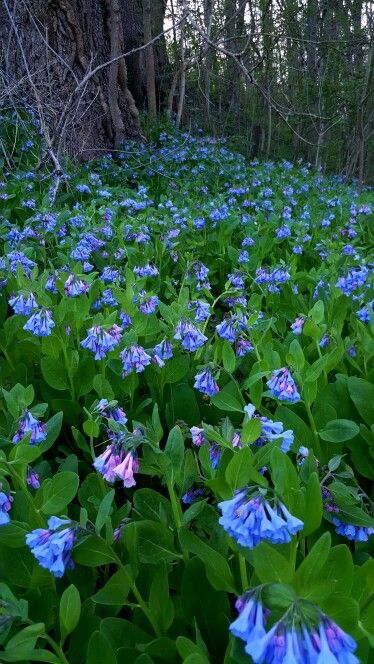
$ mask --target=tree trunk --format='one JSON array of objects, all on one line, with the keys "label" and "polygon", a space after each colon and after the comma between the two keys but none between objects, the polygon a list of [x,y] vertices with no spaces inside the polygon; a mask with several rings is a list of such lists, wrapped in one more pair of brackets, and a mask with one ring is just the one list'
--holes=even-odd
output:
[{"label": "tree trunk", "polygon": [[[58,154],[63,151],[73,156],[91,157],[113,147],[118,148],[123,137],[141,141],[138,112],[127,84],[127,72],[125,59],[119,57],[128,47],[123,38],[123,16],[120,0],[43,0],[29,0],[23,3],[12,0],[0,0],[0,45],[3,56],[3,72],[11,100],[18,108],[25,99],[37,112],[49,147]],[[100,68],[104,64],[114,59],[112,63]]]},{"label": "tree trunk", "polygon": [[[151,43],[145,50],[146,72],[147,99],[148,105],[148,111],[151,116],[155,117],[157,113],[156,86],[155,83],[155,67],[153,46]],[[151,15],[151,0],[143,0],[143,20],[144,40],[145,44],[151,42],[152,38]]]}]

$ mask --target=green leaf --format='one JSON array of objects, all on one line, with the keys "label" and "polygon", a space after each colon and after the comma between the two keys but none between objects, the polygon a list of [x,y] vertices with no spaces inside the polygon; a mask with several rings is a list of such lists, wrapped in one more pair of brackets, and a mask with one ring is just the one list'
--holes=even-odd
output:
[{"label": "green leaf", "polygon": [[157,522],[144,520],[136,523],[137,547],[137,551],[140,562],[156,565],[164,560],[169,562],[178,558],[179,556],[176,552],[174,546],[174,540],[172,532],[160,523]]},{"label": "green leaf", "polygon": [[353,421],[345,419],[339,419],[328,422],[323,429],[318,432],[322,440],[329,442],[342,442],[350,440],[359,434],[359,426]]},{"label": "green leaf", "polygon": [[157,623],[161,630],[165,634],[173,622],[174,616],[174,606],[172,601],[169,596],[169,588],[167,568],[165,562],[161,562],[155,571],[150,589],[149,602],[149,607],[152,614],[156,619]]},{"label": "green leaf", "polygon": [[60,512],[72,501],[76,494],[79,486],[79,478],[76,473],[69,471],[64,471],[57,473],[51,480],[47,480],[42,484],[43,492],[43,502],[41,509],[45,514],[50,515],[55,514]]},{"label": "green leaf", "polygon": [[170,383],[174,383],[178,382],[188,374],[190,362],[190,359],[188,355],[184,355],[174,358],[172,358],[166,362],[165,366],[163,370],[163,377],[165,384]]},{"label": "green leaf", "polygon": [[60,626],[61,635],[63,640],[72,632],[73,632],[79,621],[81,609],[81,602],[79,593],[76,587],[72,584],[64,590],[64,591],[61,597],[59,610]]},{"label": "green leaf", "polygon": [[123,606],[126,602],[128,594],[129,593],[132,581],[131,567],[127,564],[124,569],[123,567],[113,574],[103,588],[102,588],[91,597],[92,601],[98,604],[118,606]]},{"label": "green leaf", "polygon": [[199,557],[206,567],[206,571],[208,579],[212,586],[217,590],[225,590],[226,592],[235,593],[236,591],[234,580],[228,564],[224,557],[214,549],[183,526],[178,533],[182,550],[192,553]]},{"label": "green leaf", "polygon": [[289,350],[290,361],[299,372],[303,369],[305,363],[304,354],[299,342],[297,339],[293,339],[290,345]]},{"label": "green leaf", "polygon": [[332,581],[334,584],[334,591],[344,594],[349,594],[351,590],[353,582],[354,566],[351,554],[347,545],[345,544],[340,544],[331,548],[327,559],[319,573],[319,578],[320,578],[327,582]]},{"label": "green leaf", "polygon": [[102,633],[98,631],[94,631],[88,643],[87,652],[86,664],[107,664],[117,664],[117,659],[114,651],[110,643]]},{"label": "green leaf", "polygon": [[253,549],[253,556],[255,572],[261,583],[277,582],[278,583],[290,583],[294,574],[293,567],[287,559],[272,546],[265,542],[262,542]]},{"label": "green leaf", "polygon": [[349,394],[357,410],[365,422],[370,426],[374,421],[374,384],[364,379],[356,377],[349,377],[347,383]]},{"label": "green leaf", "polygon": [[302,495],[300,491],[300,486],[297,472],[289,457],[278,448],[274,448],[271,453],[271,474],[277,494],[284,500],[286,505],[294,515],[303,515],[303,506],[301,503]]},{"label": "green leaf", "polygon": [[109,516],[112,504],[115,494],[115,490],[111,489],[104,497],[100,504],[97,515],[95,523],[95,527],[99,534],[104,525],[107,518]]},{"label": "green leaf", "polygon": [[41,358],[40,362],[42,374],[44,379],[49,386],[56,390],[61,390],[63,391],[69,389],[69,381],[65,365],[60,362],[55,358],[46,356]]},{"label": "green leaf", "polygon": [[6,646],[5,651],[1,653],[1,660],[3,661],[18,662],[29,659],[29,656],[33,649],[38,639],[45,631],[45,627],[44,623],[35,623],[22,629],[9,640]]},{"label": "green leaf", "polygon": [[96,438],[99,436],[100,432],[100,427],[99,423],[93,420],[87,420],[83,422],[83,430],[85,434],[89,437]]},{"label": "green leaf", "polygon": [[304,526],[302,534],[306,536],[318,529],[322,521],[323,509],[322,494],[318,474],[314,471],[309,477],[306,488],[306,505],[304,519]]},{"label": "green leaf", "polygon": [[244,444],[250,444],[256,441],[260,437],[262,430],[262,426],[260,420],[257,418],[253,418],[246,422],[243,427],[241,434],[241,442]]},{"label": "green leaf", "polygon": [[172,467],[174,472],[175,476],[180,476],[182,468],[184,455],[184,438],[180,427],[176,425],[170,432],[168,436],[167,442],[165,448],[165,454],[170,458]]},{"label": "green leaf", "polygon": [[225,341],[223,345],[222,352],[222,357],[223,365],[226,371],[233,373],[235,369],[236,363],[236,358],[235,353],[232,347],[229,343]]},{"label": "green leaf", "polygon": [[321,323],[324,317],[324,304],[322,300],[318,300],[314,305],[310,311],[309,310],[308,316],[317,324]]},{"label": "green leaf", "polygon": [[83,540],[74,548],[73,557],[76,562],[82,565],[90,567],[94,567],[111,563],[116,562],[116,558],[112,550],[104,540],[95,536],[89,536]]},{"label": "green leaf", "polygon": [[232,489],[233,491],[242,487],[248,484],[251,476],[251,471],[253,470],[252,463],[252,453],[248,446],[234,452],[232,457],[226,468],[225,475],[225,479]]},{"label": "green leaf", "polygon": [[46,431],[47,435],[44,441],[37,446],[41,453],[43,453],[51,448],[54,443],[58,437],[60,433],[62,425],[63,419],[63,412],[60,411],[47,421],[46,426]]},{"label": "green leaf", "polygon": [[299,567],[296,572],[294,580],[295,589],[302,595],[308,591],[319,577],[319,573],[327,560],[331,545],[331,536],[329,532],[325,532],[316,542]]},{"label": "green leaf", "polygon": [[172,520],[172,513],[170,501],[164,496],[153,489],[143,488],[135,490],[133,501],[136,514],[146,520],[150,520],[158,522],[161,521],[161,514],[165,515],[166,521],[171,524]]},{"label": "green leaf", "polygon": [[219,409],[228,412],[243,412],[243,406],[233,395],[226,391],[220,391],[212,396],[211,401],[214,406]]},{"label": "green leaf", "polygon": [[114,399],[114,393],[109,381],[100,374],[96,374],[93,379],[93,387],[100,399],[101,398],[105,398],[109,400]]}]

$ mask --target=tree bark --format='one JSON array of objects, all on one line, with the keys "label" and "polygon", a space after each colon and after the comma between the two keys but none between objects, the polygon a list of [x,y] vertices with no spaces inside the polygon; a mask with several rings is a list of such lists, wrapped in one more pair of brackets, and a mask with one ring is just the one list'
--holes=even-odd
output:
[{"label": "tree bark", "polygon": [[[118,57],[128,48],[124,40],[122,0],[53,0],[0,0],[0,45],[3,55],[2,68],[12,101],[18,108],[25,99],[37,112],[50,145],[57,154],[63,151],[73,156],[91,157],[110,148],[118,148],[123,137],[141,141],[138,112],[127,84],[127,72],[125,58]],[[89,75],[93,68],[116,59],[92,76]],[[87,80],[84,86],[80,85],[85,76]]]}]

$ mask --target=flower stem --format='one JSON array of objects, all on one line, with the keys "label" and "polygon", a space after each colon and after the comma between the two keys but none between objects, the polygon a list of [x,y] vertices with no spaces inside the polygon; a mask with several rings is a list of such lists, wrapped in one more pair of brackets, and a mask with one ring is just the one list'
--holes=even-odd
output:
[{"label": "flower stem", "polygon": [[239,568],[241,581],[241,583],[243,592],[245,592],[248,588],[249,584],[247,572],[246,561],[244,557],[240,552],[238,555]]},{"label": "flower stem", "polygon": [[[182,512],[181,507],[176,495],[173,484],[168,479],[167,486],[169,495],[174,519],[177,530],[179,530],[182,526]],[[186,564],[190,560],[187,552],[182,551],[183,559]]]}]

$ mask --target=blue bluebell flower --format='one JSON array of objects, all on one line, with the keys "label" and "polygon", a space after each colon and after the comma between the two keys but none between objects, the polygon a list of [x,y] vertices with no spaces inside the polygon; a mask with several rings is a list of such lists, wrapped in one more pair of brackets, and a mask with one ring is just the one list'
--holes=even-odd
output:
[{"label": "blue bluebell flower", "polygon": [[207,337],[203,334],[200,331],[197,327],[193,325],[190,321],[185,320],[178,323],[175,330],[174,339],[181,340],[181,344],[182,348],[191,352],[195,352],[199,348],[204,345],[205,341],[207,341]]},{"label": "blue bluebell flower", "polygon": [[350,540],[359,542],[363,542],[368,541],[369,537],[374,534],[374,527],[359,526],[341,521],[338,517],[333,517],[332,521],[335,527],[336,533],[345,537]]},{"label": "blue bluebell flower", "polygon": [[29,410],[25,409],[21,418],[18,424],[18,429],[12,440],[13,443],[17,443],[21,441],[28,433],[31,433],[30,440],[31,445],[37,444],[45,440],[47,436],[46,425],[35,418]]},{"label": "blue bluebell flower", "polygon": [[149,315],[155,312],[157,308],[159,300],[156,295],[148,296],[143,292],[141,295],[141,301],[139,306],[139,310],[145,315]]},{"label": "blue bluebell flower", "polygon": [[293,403],[299,402],[301,398],[296,385],[292,377],[288,368],[281,368],[281,369],[274,371],[272,377],[267,383],[267,385],[271,391],[272,396],[282,401],[287,401]]},{"label": "blue bluebell flower", "polygon": [[142,266],[135,266],[133,269],[134,273],[138,276],[142,277],[147,276],[158,276],[159,272],[157,268],[151,264],[147,263],[146,265]]},{"label": "blue bluebell flower", "polygon": [[232,343],[235,341],[237,334],[235,327],[235,321],[231,318],[226,318],[219,324],[216,327],[217,334],[222,338]]},{"label": "blue bluebell flower", "polygon": [[284,504],[275,498],[272,507],[261,492],[250,493],[248,489],[244,489],[237,492],[232,499],[219,503],[218,506],[222,513],[219,522],[228,533],[241,545],[252,549],[263,540],[267,540],[273,543],[287,543],[291,541],[291,537],[303,528],[303,522],[290,514]]},{"label": "blue bluebell flower", "polygon": [[291,326],[292,331],[297,335],[301,334],[306,319],[303,317],[297,317],[294,322]]},{"label": "blue bluebell flower", "polygon": [[40,481],[38,473],[37,473],[33,470],[31,466],[28,466],[26,479],[26,483],[34,489],[38,489],[40,486]]},{"label": "blue bluebell flower", "polygon": [[196,300],[190,302],[188,306],[189,309],[195,310],[195,322],[204,322],[209,318],[210,314],[210,304],[201,300]]},{"label": "blue bluebell flower", "polygon": [[319,343],[320,348],[324,349],[325,348],[329,345],[330,341],[330,336],[327,334],[325,334],[321,339]]},{"label": "blue bluebell flower", "polygon": [[254,350],[254,348],[250,341],[241,336],[237,339],[235,352],[238,357],[243,357],[249,353],[250,351]]},{"label": "blue bluebell flower", "polygon": [[192,504],[197,500],[205,495],[205,491],[204,488],[194,488],[190,489],[184,493],[181,499],[184,504]]},{"label": "blue bluebell flower", "polygon": [[52,311],[48,309],[43,308],[33,314],[25,324],[23,327],[23,329],[30,332],[36,336],[40,336],[42,337],[50,335],[52,330],[55,326],[55,324],[52,318]]},{"label": "blue bluebell flower", "polygon": [[66,281],[64,285],[64,291],[67,296],[72,297],[77,297],[82,294],[88,292],[90,285],[77,277],[75,274],[70,274]]},{"label": "blue bluebell flower", "polygon": [[194,387],[204,394],[210,397],[219,392],[219,387],[215,380],[212,372],[209,368],[205,368],[200,372],[196,374],[195,379]]},{"label": "blue bluebell flower", "polygon": [[9,305],[13,308],[15,313],[19,315],[24,315],[28,316],[32,314],[33,309],[37,309],[38,307],[33,293],[31,292],[26,296],[20,295],[11,297],[9,300]]},{"label": "blue bluebell flower", "polygon": [[95,355],[95,360],[100,360],[105,358],[107,353],[113,350],[117,346],[119,342],[109,331],[105,331],[101,326],[95,326],[87,330],[88,336],[79,343],[84,348],[91,350]]},{"label": "blue bluebell flower", "polygon": [[123,364],[123,370],[122,375],[123,377],[127,376],[130,372],[134,370],[138,373],[143,372],[146,366],[150,364],[152,359],[150,355],[146,353],[143,347],[139,345],[133,345],[129,348],[125,348],[121,351],[120,356],[122,360]]},{"label": "blue bluebell flower", "polygon": [[165,339],[164,340],[155,346],[153,350],[155,354],[159,356],[162,360],[167,360],[172,358],[173,356],[173,348],[172,344]]},{"label": "blue bluebell flower", "polygon": [[194,426],[190,428],[190,430],[192,438],[192,443],[198,447],[202,446],[205,442],[204,430],[201,428]]},{"label": "blue bluebell flower", "polygon": [[29,547],[32,553],[39,563],[41,567],[48,570],[57,578],[62,578],[66,568],[73,568],[74,566],[71,556],[73,546],[76,540],[77,529],[72,527],[72,522],[68,519],[63,519],[53,516],[48,521],[48,529],[36,529],[26,535],[26,543]]},{"label": "blue bluebell flower", "polygon": [[127,421],[127,417],[125,413],[121,407],[115,402],[109,403],[108,399],[101,399],[96,407],[96,411],[100,413],[104,417],[115,420],[117,422],[122,425],[125,425]]},{"label": "blue bluebell flower", "polygon": [[214,471],[218,468],[221,456],[221,450],[217,443],[213,442],[210,445],[209,450],[209,454],[211,466]]},{"label": "blue bluebell flower", "polygon": [[236,637],[246,642],[256,642],[264,637],[267,634],[265,628],[267,613],[263,606],[262,602],[258,600],[256,590],[252,591],[248,591],[236,600],[235,607],[239,611],[239,616],[231,623],[229,628],[231,633]]},{"label": "blue bluebell flower", "polygon": [[8,524],[10,520],[9,512],[11,508],[13,500],[13,496],[9,495],[2,491],[0,491],[0,526]]}]

